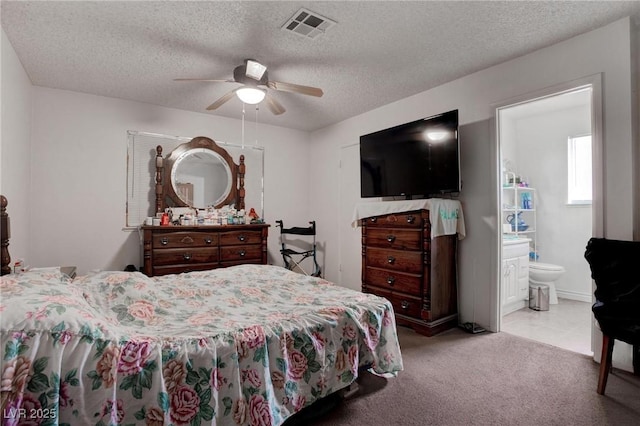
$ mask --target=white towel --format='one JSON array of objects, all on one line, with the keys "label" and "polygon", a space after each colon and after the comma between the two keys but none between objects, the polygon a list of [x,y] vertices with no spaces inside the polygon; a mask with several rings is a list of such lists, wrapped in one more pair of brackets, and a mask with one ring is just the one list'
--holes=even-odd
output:
[{"label": "white towel", "polygon": [[459,201],[447,199],[431,199],[430,215],[431,227],[431,234],[432,238],[444,235],[449,235],[458,234],[458,239],[463,239],[466,234],[462,209]]},{"label": "white towel", "polygon": [[430,211],[431,231],[431,238],[444,235],[458,235],[458,239],[463,239],[466,234],[461,204],[458,200],[434,198],[429,199],[364,202],[356,204],[352,218],[352,226],[357,228],[360,220],[369,217],[425,209]]}]

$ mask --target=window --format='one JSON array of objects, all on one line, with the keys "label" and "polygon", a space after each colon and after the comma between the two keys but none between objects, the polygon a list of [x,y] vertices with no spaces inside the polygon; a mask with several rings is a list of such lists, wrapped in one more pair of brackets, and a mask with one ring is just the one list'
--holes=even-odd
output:
[{"label": "window", "polygon": [[583,135],[585,136],[568,137],[568,204],[592,204],[592,140],[591,135]]}]

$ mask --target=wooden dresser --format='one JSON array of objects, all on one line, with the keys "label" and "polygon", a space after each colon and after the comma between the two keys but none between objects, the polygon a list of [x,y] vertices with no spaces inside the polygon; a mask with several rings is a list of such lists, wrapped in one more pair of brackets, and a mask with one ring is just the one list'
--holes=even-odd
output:
[{"label": "wooden dresser", "polygon": [[456,256],[456,235],[449,235],[431,238],[431,227],[428,210],[419,210],[365,218],[361,221],[362,229],[362,291],[375,294],[386,298],[392,303],[396,316],[397,324],[412,327],[416,332],[431,336],[457,325]]},{"label": "wooden dresser", "polygon": [[202,226],[142,226],[143,240],[144,273],[149,276],[163,275],[168,274],[210,269],[249,263],[258,264],[267,264],[267,248],[268,224],[253,224],[251,225]]}]

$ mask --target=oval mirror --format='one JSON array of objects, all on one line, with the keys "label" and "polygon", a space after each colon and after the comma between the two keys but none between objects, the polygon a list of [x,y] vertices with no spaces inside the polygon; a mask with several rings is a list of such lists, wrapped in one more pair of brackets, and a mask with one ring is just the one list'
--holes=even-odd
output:
[{"label": "oval mirror", "polygon": [[211,206],[218,208],[228,204],[233,204],[236,209],[243,209],[245,196],[244,177],[246,170],[243,153],[239,157],[239,164],[235,163],[227,151],[218,145],[210,138],[199,136],[174,148],[165,160],[162,156],[162,146],[158,145],[156,149],[156,212],[163,212],[166,207],[189,207],[201,209]]},{"label": "oval mirror", "polygon": [[184,152],[176,159],[171,171],[170,181],[175,192],[182,202],[191,207],[202,208],[218,205],[227,198],[232,188],[232,172],[226,160],[218,153],[206,148],[194,148]]}]

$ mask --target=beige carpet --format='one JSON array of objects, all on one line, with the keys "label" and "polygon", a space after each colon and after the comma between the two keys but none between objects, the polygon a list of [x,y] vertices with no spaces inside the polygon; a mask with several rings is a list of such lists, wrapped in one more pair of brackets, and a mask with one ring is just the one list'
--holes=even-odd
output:
[{"label": "beige carpet", "polygon": [[640,425],[640,377],[616,370],[610,375],[605,397],[596,393],[598,366],[590,357],[504,333],[485,333],[474,335],[455,329],[431,338],[421,336],[406,328],[400,326],[399,333],[405,369],[395,378],[385,379],[367,373],[359,379],[360,389],[355,396],[332,407],[320,404],[311,407],[305,415],[291,418],[286,425],[475,425]]}]

